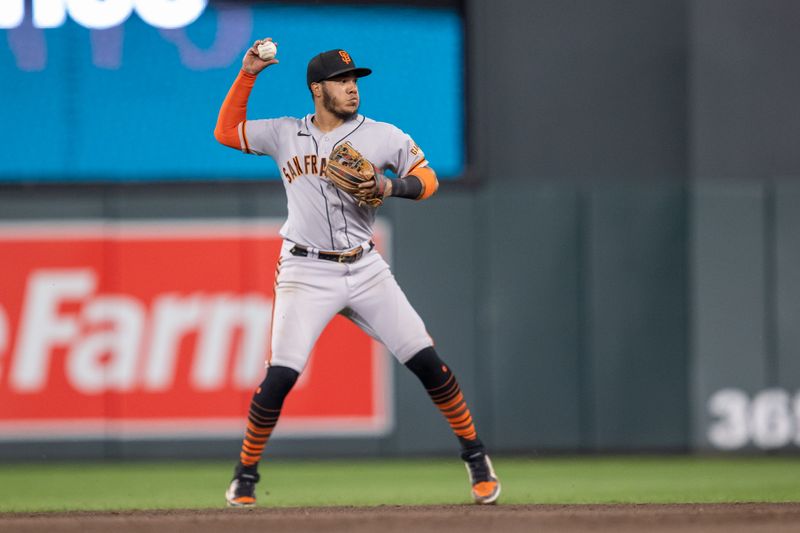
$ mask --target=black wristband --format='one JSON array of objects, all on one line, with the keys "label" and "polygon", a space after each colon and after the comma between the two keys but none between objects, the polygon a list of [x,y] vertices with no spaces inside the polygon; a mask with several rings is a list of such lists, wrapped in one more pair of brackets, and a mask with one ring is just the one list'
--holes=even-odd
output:
[{"label": "black wristband", "polygon": [[405,177],[396,179],[392,179],[392,187],[391,196],[396,197],[415,199],[419,198],[423,191],[422,181],[418,177],[411,175]]}]

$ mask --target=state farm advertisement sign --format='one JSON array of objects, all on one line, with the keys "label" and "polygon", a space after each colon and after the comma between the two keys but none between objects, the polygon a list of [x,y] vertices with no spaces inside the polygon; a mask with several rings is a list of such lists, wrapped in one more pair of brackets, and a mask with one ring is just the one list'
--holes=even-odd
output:
[{"label": "state farm advertisement sign", "polygon": [[[262,381],[268,356],[274,277],[280,247],[279,220],[200,221],[0,223],[0,439],[120,438],[241,436],[246,423],[246,416],[253,389]],[[318,341],[307,368],[287,400],[275,435],[380,435],[390,430],[390,364],[382,347],[345,319],[337,316]],[[377,234],[379,248],[386,244],[388,232],[385,228]]]}]

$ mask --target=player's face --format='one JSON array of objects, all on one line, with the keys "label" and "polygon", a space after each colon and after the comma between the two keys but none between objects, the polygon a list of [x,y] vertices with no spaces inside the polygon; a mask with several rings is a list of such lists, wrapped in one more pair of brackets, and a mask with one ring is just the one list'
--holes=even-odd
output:
[{"label": "player's face", "polygon": [[342,76],[322,82],[322,103],[325,109],[342,120],[346,120],[353,117],[358,112],[360,101],[357,83],[357,78],[354,76]]}]

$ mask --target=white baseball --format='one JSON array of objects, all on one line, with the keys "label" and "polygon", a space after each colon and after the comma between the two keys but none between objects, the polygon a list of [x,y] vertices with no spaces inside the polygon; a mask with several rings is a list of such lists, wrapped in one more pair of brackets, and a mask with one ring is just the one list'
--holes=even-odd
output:
[{"label": "white baseball", "polygon": [[273,59],[276,56],[277,50],[276,44],[271,41],[266,41],[260,44],[259,44],[257,48],[258,54],[261,60],[266,61]]}]

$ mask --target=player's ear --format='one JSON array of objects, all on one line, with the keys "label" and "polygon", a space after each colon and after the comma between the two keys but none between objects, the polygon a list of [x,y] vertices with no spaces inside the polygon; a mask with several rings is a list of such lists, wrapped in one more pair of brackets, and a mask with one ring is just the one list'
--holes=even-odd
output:
[{"label": "player's ear", "polygon": [[319,97],[322,95],[322,90],[321,83],[315,82],[314,81],[311,85],[311,91],[314,96]]}]

